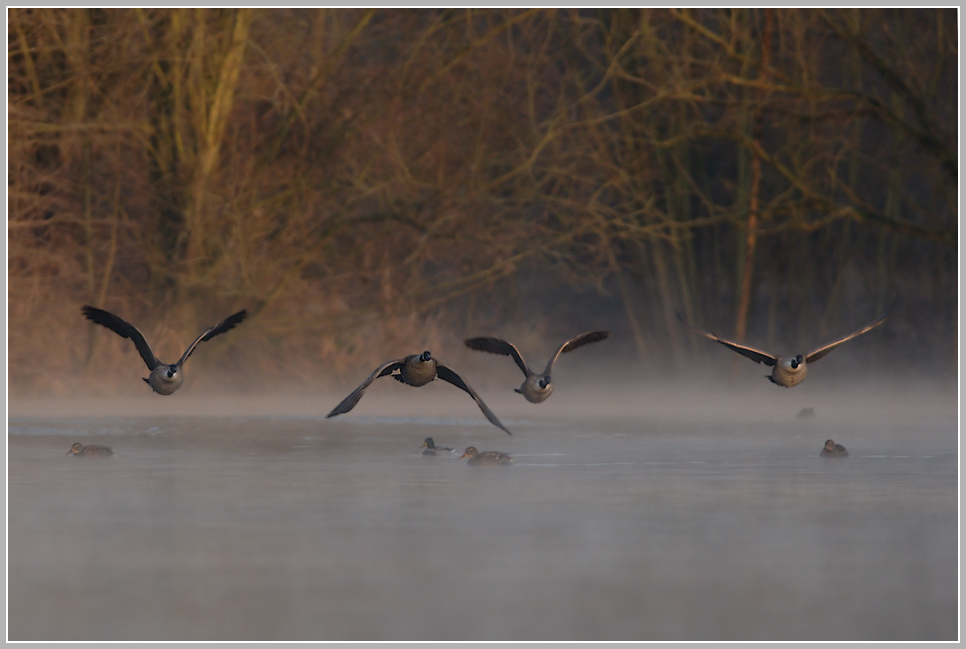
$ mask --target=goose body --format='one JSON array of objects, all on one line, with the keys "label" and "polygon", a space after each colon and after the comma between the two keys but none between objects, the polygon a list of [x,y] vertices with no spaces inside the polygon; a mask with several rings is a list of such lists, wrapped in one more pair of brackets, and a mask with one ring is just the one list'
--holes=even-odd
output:
[{"label": "goose body", "polygon": [[84,306],[81,311],[88,319],[109,329],[124,338],[128,338],[132,340],[150,372],[149,378],[142,379],[150,385],[153,391],[162,395],[170,395],[182,385],[184,379],[182,369],[184,364],[199,343],[210,339],[233,328],[247,317],[247,311],[243,310],[230,316],[219,323],[209,328],[196,338],[177,362],[172,364],[164,363],[157,358],[142,334],[137,328],[114,314],[91,306]]},{"label": "goose body", "polygon": [[95,445],[91,445],[85,446],[79,443],[74,443],[67,453],[67,455],[82,456],[110,456],[114,455],[113,451],[110,447]]},{"label": "goose body", "polygon": [[469,446],[460,459],[469,458],[467,464],[472,465],[485,465],[492,466],[509,464],[513,462],[512,457],[506,453],[495,451],[489,451],[479,452],[474,446]]},{"label": "goose body", "polygon": [[490,337],[481,337],[464,340],[464,344],[469,348],[496,354],[500,354],[512,357],[525,376],[520,388],[514,390],[532,403],[540,403],[546,400],[552,392],[553,386],[551,372],[553,366],[560,354],[569,352],[586,344],[602,340],[610,336],[608,331],[591,331],[578,336],[561,345],[548,362],[542,373],[535,372],[528,365],[517,348],[510,343],[502,339]]},{"label": "goose body", "polygon": [[820,456],[825,457],[848,457],[848,452],[844,446],[833,441],[834,440],[828,439],[820,453]]},{"label": "goose body", "polygon": [[330,418],[351,411],[361,398],[365,391],[376,378],[390,375],[397,380],[410,386],[419,387],[427,384],[437,377],[461,389],[472,397],[488,420],[508,434],[513,435],[501,422],[470,386],[454,371],[433,358],[430,351],[425,351],[421,354],[414,354],[401,359],[386,362],[375,369],[364,382],[360,385],[332,410],[326,417]]},{"label": "goose body", "polygon": [[698,333],[727,347],[732,350],[758,363],[763,363],[773,368],[771,374],[766,376],[774,384],[788,388],[796,386],[806,378],[809,363],[815,362],[840,345],[867,332],[881,324],[888,317],[888,313],[882,315],[875,320],[859,329],[825,344],[805,354],[797,354],[793,356],[779,356],[748,346],[723,339],[709,332],[697,328],[687,323],[679,313],[678,318],[683,324]]}]

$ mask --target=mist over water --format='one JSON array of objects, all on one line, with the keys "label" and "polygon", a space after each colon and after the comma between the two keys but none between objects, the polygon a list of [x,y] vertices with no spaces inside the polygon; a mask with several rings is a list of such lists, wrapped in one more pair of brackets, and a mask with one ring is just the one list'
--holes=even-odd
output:
[{"label": "mist over water", "polygon": [[[956,389],[937,385],[840,387],[833,371],[789,391],[741,374],[726,391],[705,385],[645,383],[615,387],[581,383],[561,369],[554,395],[543,405],[528,404],[508,386],[479,381],[478,390],[514,436],[490,425],[470,398],[446,384],[415,388],[378,380],[352,412],[328,420],[324,416],[345,394],[199,398],[187,390],[168,398],[150,394],[123,401],[11,401],[8,438],[9,640],[955,640],[958,634]],[[457,458],[468,445],[511,453],[515,463],[507,467],[472,467]],[[67,457],[66,450],[75,442],[113,446],[113,458]],[[818,452],[829,437],[847,447],[848,459],[821,459]],[[426,436],[456,452],[431,458],[419,455]],[[814,408],[814,418],[796,416],[805,407]]]}]

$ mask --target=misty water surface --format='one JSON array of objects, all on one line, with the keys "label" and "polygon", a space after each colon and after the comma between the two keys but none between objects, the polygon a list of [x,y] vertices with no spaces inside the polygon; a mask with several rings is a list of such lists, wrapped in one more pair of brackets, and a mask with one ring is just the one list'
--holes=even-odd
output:
[{"label": "misty water surface", "polygon": [[[123,403],[72,402],[63,413],[38,401],[12,411],[8,433],[9,640],[952,640],[957,638],[957,399],[952,392],[872,390],[849,394],[755,386],[741,394],[711,395],[696,389],[579,393],[560,386],[548,403],[533,407],[512,394],[487,399],[515,435],[511,438],[485,420],[473,402],[450,388],[399,392],[393,386],[375,386],[355,411],[331,420],[323,416],[342,397],[208,402],[182,395]],[[508,467],[470,467],[457,456],[470,445],[512,453],[516,463]],[[73,441],[113,446],[114,458],[77,458],[64,455]],[[419,444],[428,436],[459,451],[448,456],[423,458]],[[850,458],[828,460],[818,456],[828,437],[847,446]],[[805,406],[814,408],[814,419],[795,416]]]}]

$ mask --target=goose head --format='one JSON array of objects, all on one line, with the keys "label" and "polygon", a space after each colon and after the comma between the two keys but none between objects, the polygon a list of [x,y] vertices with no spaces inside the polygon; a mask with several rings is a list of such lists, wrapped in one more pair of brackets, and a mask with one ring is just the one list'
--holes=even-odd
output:
[{"label": "goose head", "polygon": [[788,357],[780,359],[779,363],[782,367],[784,369],[790,372],[795,372],[804,368],[805,362],[804,356],[800,354],[793,357]]}]

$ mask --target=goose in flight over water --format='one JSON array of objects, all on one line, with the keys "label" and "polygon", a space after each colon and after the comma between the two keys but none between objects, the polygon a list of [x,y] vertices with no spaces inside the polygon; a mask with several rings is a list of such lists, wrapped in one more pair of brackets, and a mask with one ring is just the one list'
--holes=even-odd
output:
[{"label": "goose in flight over water", "polygon": [[197,337],[175,364],[162,363],[154,354],[144,337],[137,328],[114,314],[91,306],[82,306],[82,313],[91,321],[106,327],[122,337],[131,339],[151,373],[149,377],[143,379],[158,394],[169,395],[176,391],[183,383],[183,374],[182,367],[199,343],[210,339],[233,328],[247,317],[247,311],[243,310],[230,316],[221,322],[211,327]]},{"label": "goose in flight over water", "polygon": [[516,347],[507,341],[491,337],[481,337],[464,340],[465,345],[472,349],[497,354],[511,356],[526,377],[520,388],[514,391],[521,394],[531,403],[541,403],[549,397],[553,389],[553,385],[551,381],[551,369],[560,354],[572,351],[586,344],[606,339],[609,335],[609,331],[591,331],[580,335],[564,343],[550,359],[542,373],[536,373],[529,367]]},{"label": "goose in flight over water", "polygon": [[823,345],[806,354],[799,354],[792,356],[777,356],[757,349],[720,338],[709,332],[704,331],[691,325],[684,320],[679,312],[677,318],[685,325],[700,334],[723,345],[736,352],[758,363],[762,363],[773,367],[772,374],[766,375],[769,380],[777,385],[790,388],[800,383],[805,379],[807,372],[807,365],[818,360],[843,343],[869,331],[883,323],[891,310],[863,327],[844,336]]},{"label": "goose in flight over water", "polygon": [[505,431],[509,435],[513,435],[499,420],[470,386],[454,371],[433,358],[430,351],[425,351],[421,354],[413,354],[397,360],[389,361],[376,368],[365,381],[351,393],[326,416],[330,418],[348,412],[353,409],[371,383],[377,378],[389,375],[402,383],[416,387],[425,385],[438,377],[468,393],[476,402],[487,419],[496,426]]}]

